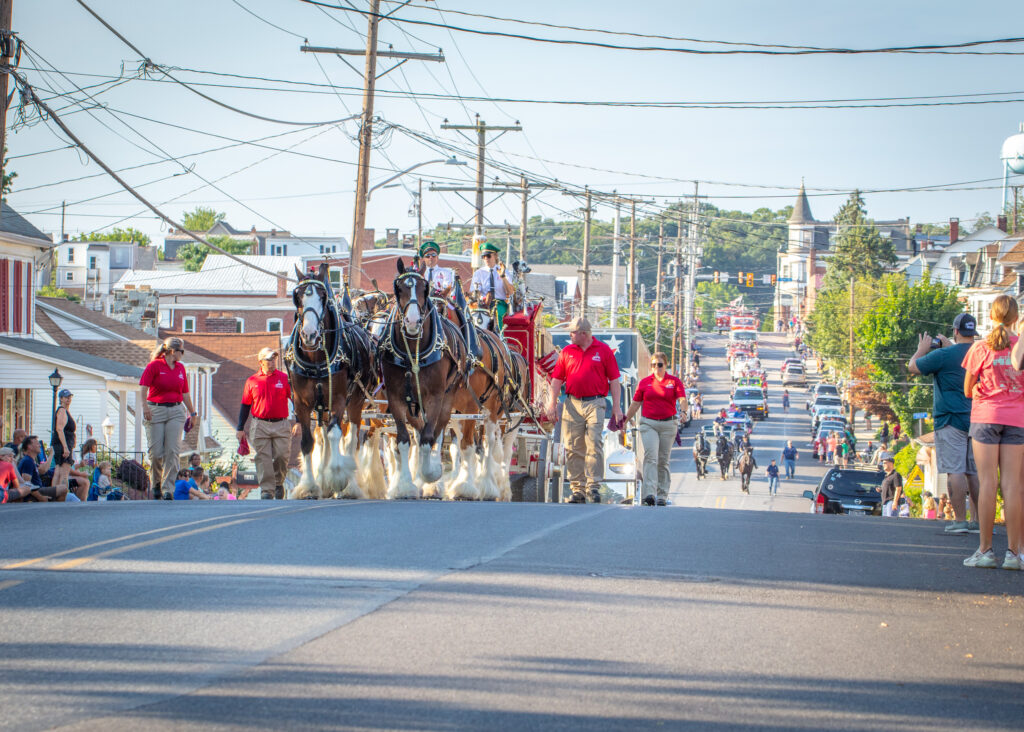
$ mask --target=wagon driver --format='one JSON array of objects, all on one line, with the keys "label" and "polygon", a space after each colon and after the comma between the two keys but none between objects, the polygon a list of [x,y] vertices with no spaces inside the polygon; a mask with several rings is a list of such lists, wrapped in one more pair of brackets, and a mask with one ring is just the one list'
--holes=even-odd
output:
[{"label": "wagon driver", "polygon": [[557,419],[557,399],[564,383],[567,395],[563,409],[562,442],[567,449],[566,470],[572,489],[571,503],[585,503],[588,495],[593,503],[601,502],[599,491],[603,478],[604,456],[603,452],[602,431],[605,415],[605,399],[610,393],[612,404],[612,416],[621,423],[623,416],[620,406],[621,390],[620,373],[611,347],[593,338],[591,324],[586,318],[578,317],[570,325],[571,343],[561,351],[553,371],[549,401],[545,415],[551,422]]},{"label": "wagon driver", "polygon": [[438,262],[440,247],[434,240],[427,240],[422,243],[419,250],[419,254],[422,262],[421,271],[429,286],[431,296],[447,298],[451,292],[455,282],[454,272],[450,267],[439,266]]},{"label": "wagon driver", "polygon": [[470,294],[476,293],[478,300],[487,310],[493,310],[494,314],[495,331],[499,333],[503,330],[503,322],[509,308],[508,301],[508,294],[512,292],[513,288],[506,276],[504,264],[499,260],[500,248],[491,242],[484,242],[481,246],[481,255],[484,265],[474,273],[470,287]]},{"label": "wagon driver", "polygon": [[259,371],[248,378],[244,386],[236,433],[240,442],[246,435],[244,430],[246,421],[250,421],[249,439],[254,453],[253,457],[262,500],[284,498],[284,483],[291,444],[291,431],[288,419],[289,413],[290,386],[287,374],[277,368],[278,350],[267,346],[258,353]]}]

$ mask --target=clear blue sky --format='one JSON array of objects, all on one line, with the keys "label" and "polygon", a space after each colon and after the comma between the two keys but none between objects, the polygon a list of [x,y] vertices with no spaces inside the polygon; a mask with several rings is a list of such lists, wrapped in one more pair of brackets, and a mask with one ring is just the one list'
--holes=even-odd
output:
[{"label": "clear blue sky", "polygon": [[[376,111],[388,120],[465,144],[456,134],[438,129],[443,118],[466,123],[476,111],[491,125],[522,121],[526,134],[509,133],[490,149],[496,158],[547,176],[598,189],[665,197],[693,194],[691,179],[781,186],[771,190],[702,183],[701,190],[717,206],[745,209],[789,204],[802,177],[809,188],[894,188],[999,178],[999,146],[1024,120],[1024,103],[897,109],[791,110],[664,110],[550,106],[381,98]],[[549,45],[407,26],[384,23],[380,40],[400,50],[445,50],[447,65],[410,61],[380,81],[381,88],[517,98],[670,101],[781,100],[957,94],[1024,90],[1024,56],[904,55],[771,57],[753,56],[698,56]],[[69,114],[66,122],[116,168],[159,161],[155,143],[213,182],[249,209],[188,173],[153,183],[183,169],[167,162],[125,173],[129,180],[174,215],[198,205],[214,206],[236,227],[284,227],[300,234],[351,234],[356,149],[353,126],[294,130],[222,110],[175,85],[136,79],[105,92],[96,99],[116,109],[231,138],[250,139],[291,131],[265,143],[335,160],[325,161],[246,146],[200,156],[193,154],[227,141],[99,110]],[[566,24],[711,39],[839,47],[870,47],[988,39],[1017,34],[1024,25],[1024,3],[781,2],[723,0],[699,5],[664,1],[641,3],[522,0],[516,3],[443,0],[431,6]],[[174,3],[88,0],[91,6],[156,61],[170,66],[296,80],[360,87],[362,79],[335,57],[299,53],[301,39],[262,23],[230,0],[178,0]],[[72,149],[12,160],[18,178],[10,202],[48,232],[60,230],[60,201],[68,201],[67,230],[72,234],[106,226],[142,210],[126,193],[82,202],[118,188],[104,177],[32,190],[23,189],[98,172]],[[13,26],[30,48],[61,71],[108,75],[135,71],[140,60],[72,0],[15,0]],[[356,13],[326,13],[296,0],[238,0],[255,13],[317,45],[361,48],[366,24]],[[868,214],[880,219],[910,216],[913,222],[937,222],[999,208],[1000,190],[867,194]],[[360,110],[359,92],[309,94],[203,87],[204,92],[267,116],[304,121],[335,119]],[[409,175],[405,185],[373,194],[367,225],[415,230],[408,212],[416,175]],[[438,154],[396,132],[374,153],[371,183]],[[450,24],[552,37],[679,45],[685,44],[583,35],[562,30],[502,23],[445,14]],[[17,157],[63,144],[44,123],[9,132],[9,154]],[[427,193],[424,202],[424,222],[469,221],[473,210],[453,194]],[[579,204],[554,192],[540,197],[531,212],[559,218]],[[22,56],[22,69],[42,89],[70,91],[69,80],[35,71],[36,59]],[[518,200],[488,203],[490,221],[518,221]],[[830,219],[843,198],[811,196],[812,210],[818,219]],[[421,169],[423,176],[471,178],[473,169],[434,166]],[[148,215],[122,222],[161,238],[161,225]],[[412,7],[397,11],[399,17],[439,20],[436,9]],[[180,77],[214,84],[261,83],[183,72]],[[70,76],[82,87],[105,79]],[[529,155],[583,167],[539,162]]]}]

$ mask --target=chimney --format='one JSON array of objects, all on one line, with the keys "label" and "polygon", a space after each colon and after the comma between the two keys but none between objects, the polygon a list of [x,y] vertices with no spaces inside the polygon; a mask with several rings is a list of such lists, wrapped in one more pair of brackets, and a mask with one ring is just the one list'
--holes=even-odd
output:
[{"label": "chimney", "polygon": [[959,239],[959,218],[950,218],[949,224],[950,234],[950,244],[956,243]]},{"label": "chimney", "polygon": [[286,272],[278,272],[276,281],[277,285],[276,297],[281,298],[287,297],[287,291],[288,281]]},{"label": "chimney", "polygon": [[1007,215],[997,215],[997,228],[1006,233],[1007,231]]},{"label": "chimney", "polygon": [[253,235],[257,234],[256,233],[256,227],[253,225],[252,224],[250,233]]}]

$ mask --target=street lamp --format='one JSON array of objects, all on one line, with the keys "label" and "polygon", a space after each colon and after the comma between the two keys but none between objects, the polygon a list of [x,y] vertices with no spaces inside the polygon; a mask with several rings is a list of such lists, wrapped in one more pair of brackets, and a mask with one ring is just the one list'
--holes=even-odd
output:
[{"label": "street lamp", "polygon": [[115,426],[109,416],[105,416],[101,424],[101,428],[104,435],[106,445],[109,451],[112,447],[112,443]]},{"label": "street lamp", "polygon": [[48,380],[52,388],[51,431],[51,445],[55,435],[56,426],[55,423],[56,418],[57,392],[63,380],[63,378],[56,367],[54,372],[49,375]]},{"label": "street lamp", "polygon": [[366,197],[368,202],[373,192],[402,176],[420,167],[431,164],[440,164],[460,166],[466,166],[467,162],[458,160],[454,155],[448,158],[426,161],[416,164],[400,172],[373,186],[368,191]]}]

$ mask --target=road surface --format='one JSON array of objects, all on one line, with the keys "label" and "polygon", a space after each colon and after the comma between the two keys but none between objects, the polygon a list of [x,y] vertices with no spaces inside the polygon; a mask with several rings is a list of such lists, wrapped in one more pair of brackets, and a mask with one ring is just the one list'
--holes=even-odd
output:
[{"label": "road surface", "polygon": [[3,506],[0,517],[0,730],[122,730],[353,729],[370,730],[667,729],[1018,730],[1024,717],[1024,578],[1019,573],[962,568],[974,538],[943,536],[941,522],[821,516],[801,513],[644,506],[406,502],[203,502]]}]

